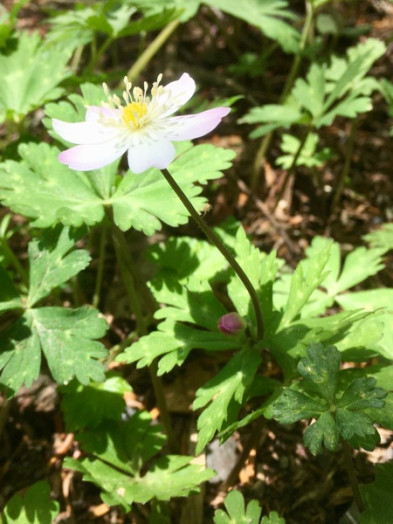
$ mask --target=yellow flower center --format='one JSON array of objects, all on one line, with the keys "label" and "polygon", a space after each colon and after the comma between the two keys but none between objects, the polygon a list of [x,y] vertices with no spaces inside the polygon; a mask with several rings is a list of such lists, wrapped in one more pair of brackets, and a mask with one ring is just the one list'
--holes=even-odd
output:
[{"label": "yellow flower center", "polygon": [[144,122],[143,117],[147,114],[148,108],[147,103],[143,101],[134,102],[128,103],[122,110],[122,117],[125,123],[130,126],[134,128],[139,128],[143,126]]}]

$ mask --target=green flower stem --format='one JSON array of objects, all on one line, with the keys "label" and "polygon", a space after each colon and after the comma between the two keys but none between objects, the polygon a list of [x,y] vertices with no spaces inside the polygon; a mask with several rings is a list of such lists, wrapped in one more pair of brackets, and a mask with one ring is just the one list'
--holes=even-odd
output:
[{"label": "green flower stem", "polygon": [[103,278],[104,267],[105,257],[105,250],[107,239],[107,232],[108,228],[106,223],[104,223],[101,230],[100,234],[100,238],[99,251],[97,272],[94,292],[92,300],[92,305],[96,308],[98,307],[100,298],[102,284]]},{"label": "green flower stem", "polygon": [[355,502],[360,512],[362,512],[366,509],[360,492],[355,470],[353,465],[352,454],[352,449],[347,442],[342,441],[343,449],[344,460],[347,472],[354,496]]},{"label": "green flower stem", "polygon": [[131,264],[132,264],[128,250],[128,246],[123,233],[115,224],[112,229],[115,250],[117,259],[125,288],[131,307],[136,319],[137,329],[139,334],[142,335],[146,333],[146,322],[144,317],[140,300],[135,287],[135,281],[133,275],[130,270]]},{"label": "green flower stem", "polygon": [[[295,56],[289,73],[286,80],[282,93],[280,97],[279,103],[284,103],[293,86],[295,79],[300,67],[303,56],[303,52],[310,37],[314,15],[314,0],[308,1],[306,0],[305,4],[306,12],[305,20],[299,44],[299,51]],[[264,137],[256,154],[251,175],[250,187],[252,191],[256,191],[258,186],[261,169],[261,165],[265,157],[273,136],[273,130]]]},{"label": "green flower stem", "polygon": [[[139,295],[137,293],[135,284],[136,280],[134,265],[124,234],[114,223],[112,230],[113,233],[114,245],[118,262],[122,277],[131,306],[136,318],[137,330],[139,336],[144,336],[147,332],[147,320],[144,316]],[[157,373],[157,363],[154,361],[149,367],[149,372],[153,387],[163,426],[168,439],[169,446],[172,453],[178,453],[178,445],[172,427],[169,411],[166,402],[161,380]]]},{"label": "green flower stem", "polygon": [[126,75],[131,82],[134,82],[139,76],[144,67],[147,65],[152,58],[159,50],[163,46],[166,41],[177,28],[180,23],[180,19],[175,19],[168,24],[157,36],[145,50],[134,63],[133,65],[129,70]]},{"label": "green flower stem", "polygon": [[221,240],[207,224],[193,206],[188,198],[166,168],[161,171],[166,180],[179,198],[190,214],[193,219],[203,232],[211,243],[215,245],[228,262],[244,285],[250,296],[254,308],[257,331],[257,340],[262,340],[264,335],[264,326],[262,313],[256,291],[248,277],[243,270],[234,257]]}]

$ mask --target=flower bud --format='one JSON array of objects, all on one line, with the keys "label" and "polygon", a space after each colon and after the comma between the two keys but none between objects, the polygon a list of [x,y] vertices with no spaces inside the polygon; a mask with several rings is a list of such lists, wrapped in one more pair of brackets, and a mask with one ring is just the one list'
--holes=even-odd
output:
[{"label": "flower bud", "polygon": [[242,317],[238,313],[232,312],[233,313],[228,313],[219,318],[218,324],[218,328],[223,334],[230,335],[234,335],[241,334],[246,329],[246,324]]}]

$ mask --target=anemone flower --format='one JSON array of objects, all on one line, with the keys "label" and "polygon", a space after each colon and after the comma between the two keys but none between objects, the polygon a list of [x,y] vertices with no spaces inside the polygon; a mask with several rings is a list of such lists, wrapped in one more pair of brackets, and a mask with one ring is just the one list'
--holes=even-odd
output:
[{"label": "anemone flower", "polygon": [[175,150],[172,141],[180,141],[198,138],[212,131],[229,112],[230,108],[218,107],[194,115],[170,116],[191,98],[195,91],[195,81],[185,72],[180,79],[165,86],[160,85],[162,74],[154,83],[148,96],[148,84],[144,83],[144,89],[132,86],[127,77],[124,78],[125,88],[123,93],[124,105],[119,97],[111,95],[105,83],[103,87],[108,101],[99,106],[88,106],[84,122],[71,123],[53,119],[53,128],[60,137],[69,142],[77,145],[59,154],[59,161],[72,169],[83,171],[98,169],[113,162],[127,152],[129,168],[135,173],[140,173],[151,167],[165,169],[174,160]]}]

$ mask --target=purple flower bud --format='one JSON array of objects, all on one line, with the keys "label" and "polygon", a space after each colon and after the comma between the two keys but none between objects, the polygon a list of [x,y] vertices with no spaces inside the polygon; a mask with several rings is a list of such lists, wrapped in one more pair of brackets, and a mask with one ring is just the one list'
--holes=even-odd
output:
[{"label": "purple flower bud", "polygon": [[237,313],[231,312],[233,313],[228,313],[219,318],[218,324],[218,328],[223,334],[230,335],[236,335],[241,333],[245,330],[246,324],[242,317]]}]

